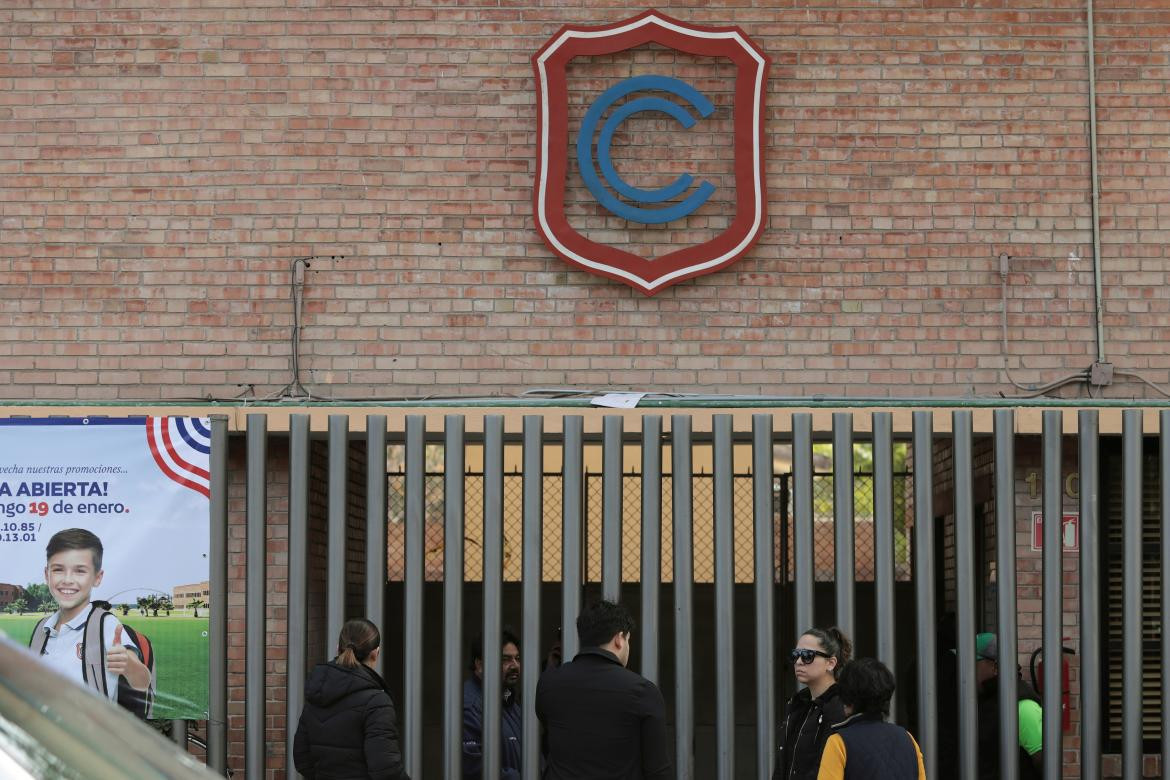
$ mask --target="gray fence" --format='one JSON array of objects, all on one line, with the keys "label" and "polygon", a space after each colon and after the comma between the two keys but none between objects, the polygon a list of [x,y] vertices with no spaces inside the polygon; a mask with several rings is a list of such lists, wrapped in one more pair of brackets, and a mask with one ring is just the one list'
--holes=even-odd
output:
[{"label": "gray fence", "polygon": [[[542,416],[525,416],[522,430],[505,433],[503,416],[486,416],[482,433],[467,434],[463,416],[448,415],[442,431],[426,431],[423,416],[407,416],[404,431],[388,431],[385,416],[367,416],[366,440],[364,612],[377,620],[386,614],[389,532],[396,487],[387,478],[387,442],[404,449],[401,489],[402,692],[398,710],[406,766],[412,777],[460,778],[461,696],[469,515],[465,456],[471,444],[483,453],[474,514],[482,529],[479,575],[485,669],[499,668],[505,573],[505,525],[519,521],[519,585],[522,602],[522,657],[541,657],[543,583],[559,584],[558,626],[573,627],[589,582],[591,545],[599,549],[599,593],[617,599],[626,583],[639,583],[640,673],[673,691],[671,717],[677,777],[695,778],[696,686],[694,635],[690,630],[661,630],[695,625],[696,543],[709,538],[715,678],[702,683],[714,696],[714,778],[745,776],[737,762],[751,765],[757,778],[770,778],[775,755],[778,696],[778,640],[831,618],[849,634],[873,612],[875,655],[897,670],[897,626],[914,624],[913,700],[928,777],[937,777],[939,697],[959,702],[959,777],[975,780],[978,760],[1000,761],[1002,778],[1017,777],[1015,691],[1000,697],[1000,756],[977,755],[975,652],[977,581],[972,412],[954,411],[947,434],[935,436],[932,411],[915,412],[909,438],[912,480],[896,477],[891,413],[873,412],[865,441],[872,449],[872,510],[858,512],[854,467],[854,414],[834,413],[831,431],[814,431],[812,414],[793,413],[789,430],[775,431],[772,414],[753,414],[750,430],[733,430],[732,415],[715,415],[710,433],[693,435],[690,416],[680,415],[642,417],[640,431],[624,431],[621,416],[605,417],[601,434],[586,437],[582,416],[565,416],[562,431],[546,436]],[[1101,594],[1097,410],[1079,411],[1076,440],[1081,540],[1079,557],[1080,703],[1081,738],[1075,749],[1083,778],[1100,777],[1102,746]],[[247,416],[246,728],[244,749],[247,777],[262,777],[265,769],[265,639],[266,417]],[[292,415],[289,437],[288,713],[301,711],[306,653],[310,434],[308,416]],[[217,770],[226,767],[227,425],[216,419],[212,432],[212,665],[209,761]],[[995,624],[1001,648],[1017,647],[1015,412],[997,408],[993,434],[993,497],[998,580]],[[1043,412],[1042,455],[1043,561],[1043,656],[1061,657],[1062,626],[1062,412]],[[326,634],[332,638],[355,609],[346,599],[346,519],[348,417],[329,417]],[[1142,636],[1142,411],[1123,412],[1124,554],[1124,636]],[[938,690],[934,630],[937,614],[935,537],[939,515],[953,515],[954,587],[957,622],[957,691]],[[441,518],[441,593],[443,634],[441,686],[427,689],[424,676],[423,609],[428,566],[427,525],[438,527]],[[824,502],[818,495],[813,441],[832,441],[832,610],[817,605],[817,527]],[[735,643],[754,644],[754,757],[736,748]],[[1123,777],[1142,775],[1142,675],[1124,678],[1121,751]],[[1161,623],[1166,623],[1170,557],[1170,410],[1160,413]],[[485,674],[484,777],[498,777],[500,758],[500,678]],[[539,777],[539,736],[534,711],[537,674],[523,675],[524,779]],[[423,765],[423,698],[442,701],[442,765]],[[857,521],[864,516],[872,528],[872,599],[859,604]],[[522,449],[519,509],[508,510],[505,447]],[[1043,669],[1044,713],[1061,713],[1061,664],[1049,663]],[[694,457],[699,448],[710,461],[710,508],[696,502]],[[601,448],[600,495],[591,500],[585,448]],[[428,445],[442,453],[441,501],[427,501],[437,481],[428,475]],[[750,588],[752,627],[736,633],[736,594]],[[552,448],[561,464],[554,506],[549,506],[545,461]],[[631,513],[626,485],[637,481],[637,555],[629,552]],[[1142,668],[1143,646],[1127,640],[1120,654],[1127,669]],[[1061,778],[1063,750],[1045,750],[1044,777]],[[1061,718],[1045,716],[1044,745],[1062,745]],[[778,477],[774,465],[777,446],[790,447],[792,473]],[[912,614],[895,614],[898,587],[911,588]],[[949,507],[936,506],[936,480],[948,482]],[[622,454],[636,444],[640,466],[631,474]],[[735,465],[744,447],[750,450],[750,477]],[[564,631],[565,658],[577,651],[573,630]],[[1162,663],[1161,692],[1170,688],[1170,663]],[[594,501],[601,508],[597,532],[590,531]],[[559,557],[559,566],[545,569],[548,555]],[[1001,691],[1015,683],[1004,674]]]}]

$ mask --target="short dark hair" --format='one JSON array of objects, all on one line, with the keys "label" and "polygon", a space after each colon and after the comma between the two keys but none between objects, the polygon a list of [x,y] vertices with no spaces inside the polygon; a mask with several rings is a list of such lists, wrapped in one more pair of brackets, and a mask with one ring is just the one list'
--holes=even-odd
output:
[{"label": "short dark hair", "polygon": [[[483,637],[481,633],[473,639],[470,645],[470,670],[474,672],[476,661],[483,662]],[[513,630],[508,627],[504,627],[501,631],[501,636],[500,647],[510,643],[520,649],[520,640]]]},{"label": "short dark hair", "polygon": [[851,707],[854,713],[880,714],[884,717],[888,715],[890,702],[896,687],[894,677],[888,668],[880,661],[874,658],[865,657],[857,659],[845,665],[837,680],[838,691],[842,703]]},{"label": "short dark hair", "polygon": [[609,643],[617,633],[629,634],[635,629],[635,622],[629,611],[619,603],[603,600],[593,604],[579,614],[576,622],[579,644],[583,647],[596,647]]},{"label": "short dark hair", "polygon": [[95,572],[101,571],[104,550],[100,539],[90,531],[80,528],[72,528],[57,532],[50,538],[46,550],[46,562],[55,555],[66,550],[91,550],[93,556]]}]

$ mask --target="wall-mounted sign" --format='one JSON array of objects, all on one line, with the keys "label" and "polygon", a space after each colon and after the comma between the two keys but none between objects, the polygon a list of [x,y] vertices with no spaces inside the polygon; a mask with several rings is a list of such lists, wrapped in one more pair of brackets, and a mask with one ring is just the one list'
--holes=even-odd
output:
[{"label": "wall-mounted sign", "polygon": [[[591,273],[617,280],[651,295],[675,283],[723,268],[741,257],[759,237],[765,225],[766,203],[763,158],[764,97],[770,58],[738,28],[691,26],[653,10],[605,27],[566,25],[534,55],[539,112],[538,159],[534,196],[536,226],[549,247],[563,259]],[[664,239],[646,253],[631,252],[621,227],[597,235],[573,223],[568,212],[584,203],[599,218],[615,220],[622,225],[675,227],[696,237],[693,242]],[[570,83],[570,68],[591,60],[612,64],[623,52],[650,47],[667,55],[635,57],[592,81],[606,85],[597,94],[576,90]],[[667,122],[674,132],[664,161],[662,143],[622,143],[629,122],[649,116]],[[639,152],[654,158],[653,170],[660,176],[673,165],[666,184],[650,187],[620,172],[614,158],[620,148],[630,168],[639,169]],[[704,178],[699,160],[726,159],[728,174]],[[703,133],[704,123],[726,122],[729,131],[714,136]],[[728,98],[718,107],[707,92],[714,89]],[[675,55],[688,58],[685,67],[670,66]],[[704,221],[702,231],[687,220],[693,217]]]},{"label": "wall-mounted sign", "polygon": [[144,717],[167,719],[207,718],[209,670],[210,425],[207,418],[175,417],[0,419],[0,590],[9,594],[0,610],[0,633],[31,648],[47,666]]},{"label": "wall-mounted sign", "polygon": [[[1079,550],[1079,513],[1073,512],[1063,513],[1061,538],[1063,552],[1074,552]],[[1043,516],[1042,512],[1037,511],[1032,513],[1032,536],[1031,549],[1035,551],[1043,550]]]}]

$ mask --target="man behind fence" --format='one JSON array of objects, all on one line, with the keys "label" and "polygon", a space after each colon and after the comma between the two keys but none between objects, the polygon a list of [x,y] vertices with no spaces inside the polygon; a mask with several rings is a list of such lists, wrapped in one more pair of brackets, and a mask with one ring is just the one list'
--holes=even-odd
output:
[{"label": "man behind fence", "polygon": [[[500,725],[502,736],[500,770],[500,780],[519,780],[521,773],[522,710],[518,688],[521,674],[520,639],[506,627],[501,633],[501,681],[502,699],[500,713]],[[484,674],[492,671],[483,669],[483,637],[477,637],[471,645],[471,677],[465,681],[463,692],[463,720],[462,769],[464,778],[481,778],[483,764]]]},{"label": "man behind fence", "polygon": [[999,755],[999,673],[1011,674],[1016,681],[1018,708],[1018,752],[1020,780],[1039,780],[1042,776],[1042,711],[1039,694],[1019,676],[1013,657],[1007,670],[1000,669],[1000,656],[996,635],[992,633],[981,633],[976,636],[976,676],[978,688],[978,748],[980,780],[998,780],[1000,776]]},{"label": "man behind fence", "polygon": [[657,686],[627,668],[634,621],[624,606],[603,600],[583,611],[576,622],[581,650],[572,661],[545,673],[537,685],[536,714],[546,730],[547,756],[546,780],[608,780],[663,779],[674,777],[667,749],[664,700]]}]

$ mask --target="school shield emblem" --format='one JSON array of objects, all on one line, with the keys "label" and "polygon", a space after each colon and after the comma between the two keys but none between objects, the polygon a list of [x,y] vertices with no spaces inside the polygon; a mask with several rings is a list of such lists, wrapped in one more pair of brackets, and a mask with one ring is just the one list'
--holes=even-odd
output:
[{"label": "school shield emblem", "polygon": [[538,160],[534,190],[535,221],[542,238],[558,256],[588,272],[623,282],[649,295],[684,280],[715,271],[734,262],[754,245],[764,228],[766,203],[763,158],[764,101],[769,57],[738,28],[693,26],[652,10],[610,26],[565,26],[533,56],[538,94]]}]

